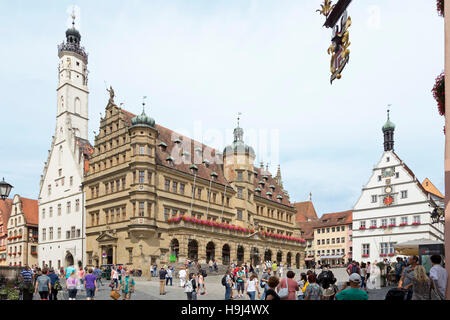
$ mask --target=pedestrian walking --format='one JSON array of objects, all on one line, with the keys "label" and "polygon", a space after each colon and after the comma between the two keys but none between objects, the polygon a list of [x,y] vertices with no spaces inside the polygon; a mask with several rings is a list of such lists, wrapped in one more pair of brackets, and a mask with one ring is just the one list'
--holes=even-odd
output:
[{"label": "pedestrian walking", "polygon": [[186,280],[186,270],[185,266],[184,268],[182,267],[179,272],[178,275],[180,282],[180,287],[184,287],[184,284]]},{"label": "pedestrian walking", "polygon": [[259,262],[256,266],[256,272],[258,276],[260,272],[260,265]]},{"label": "pedestrian walking", "polygon": [[197,296],[198,288],[196,284],[195,278],[195,274],[194,273],[190,273],[189,276],[189,278],[184,285],[184,291],[187,295],[187,300],[197,300]]},{"label": "pedestrian walking", "polygon": [[111,279],[114,285],[114,288],[117,289],[119,284],[119,273],[116,267],[117,266],[113,266],[111,270]]},{"label": "pedestrian walking", "polygon": [[411,256],[408,260],[409,265],[405,268],[404,267],[403,272],[398,284],[398,288],[402,288],[406,290],[407,288],[408,292],[406,300],[410,300],[412,299],[414,287],[409,285],[414,282],[414,270],[418,265],[418,260],[419,260],[417,256]]},{"label": "pedestrian walking", "polygon": [[218,266],[216,261],[214,259],[213,262],[214,270],[217,274],[218,272]]},{"label": "pedestrian walking", "polygon": [[275,276],[273,276],[269,278],[267,283],[268,287],[268,290],[266,291],[265,300],[274,301],[276,301],[281,300],[278,294],[275,289],[278,285],[280,283],[279,279]]},{"label": "pedestrian walking", "polygon": [[59,281],[59,276],[58,276],[53,268],[50,268],[49,272],[47,276],[50,278],[51,282],[51,290],[49,294],[49,300],[55,301],[59,300],[57,298],[58,292],[62,289],[61,285]]},{"label": "pedestrian walking", "polygon": [[448,274],[446,270],[441,265],[442,259],[440,255],[434,255],[430,257],[431,262],[433,266],[430,270],[430,278],[433,280],[435,289],[441,300],[445,300],[448,277]]},{"label": "pedestrian walking", "polygon": [[126,269],[125,274],[122,278],[119,286],[118,291],[122,291],[122,299],[125,300],[130,300],[131,298],[131,294],[135,292],[135,282],[133,278],[128,270],[127,271]]},{"label": "pedestrian walking", "polygon": [[416,265],[413,271],[409,272],[413,275],[411,282],[407,285],[402,287],[407,290],[413,288],[413,292],[411,300],[431,300],[432,280],[427,276],[426,271],[424,267],[420,265]]},{"label": "pedestrian walking", "polygon": [[297,295],[297,299],[300,300],[304,300],[304,293],[308,284],[307,280],[307,276],[306,273],[301,273],[300,278],[300,279],[298,282],[299,289]]},{"label": "pedestrian walking", "polygon": [[361,289],[364,289],[367,293],[367,288],[366,281],[368,277],[367,276],[367,272],[366,265],[365,263],[361,263],[361,276],[360,274],[361,280]]},{"label": "pedestrian walking", "polygon": [[209,266],[209,271],[212,272],[213,270],[213,261],[211,260],[210,259],[208,264]]},{"label": "pedestrian walking", "polygon": [[397,283],[399,282],[402,275],[403,271],[406,266],[406,265],[402,258],[398,257],[397,256],[397,261],[394,266],[395,270],[396,281]]},{"label": "pedestrian walking", "polygon": [[266,269],[263,273],[262,278],[261,276],[260,286],[263,290],[264,289],[263,293],[261,297],[261,300],[265,300],[266,293],[269,288],[268,283],[268,281],[271,275],[271,270],[270,268],[266,268]]},{"label": "pedestrian walking", "polygon": [[84,286],[84,284],[85,270],[82,268],[81,267],[78,271],[78,277],[82,286]]},{"label": "pedestrian walking", "polygon": [[104,286],[103,285],[102,280],[102,270],[97,266],[96,268],[95,266],[94,275],[96,276],[97,284],[98,285]]},{"label": "pedestrian walking", "polygon": [[76,300],[77,290],[78,292],[77,288],[79,284],[79,281],[76,275],[76,273],[74,269],[69,276],[66,281],[66,287],[68,292],[69,298],[69,300]]},{"label": "pedestrian walking", "polygon": [[167,272],[164,267],[165,266],[162,266],[159,272],[160,288],[160,295],[164,295],[166,294],[165,289],[165,284]]},{"label": "pedestrian walking", "polygon": [[[295,274],[293,271],[288,271],[286,277],[280,280],[280,282],[278,286],[277,285],[278,294],[282,300],[297,300],[297,293],[300,289],[297,282],[294,280]],[[287,288],[287,296],[283,297],[280,296],[280,291]]]},{"label": "pedestrian walking", "polygon": [[243,297],[245,286],[245,280],[246,278],[245,273],[243,267],[240,267],[238,272],[236,274],[237,293],[237,298],[242,297]]},{"label": "pedestrian walking", "polygon": [[198,294],[203,295],[207,294],[206,293],[206,289],[204,277],[201,271],[197,273],[198,287],[198,291],[197,289]]},{"label": "pedestrian walking", "polygon": [[40,300],[49,300],[49,294],[51,294],[51,280],[47,275],[48,271],[45,267],[42,271],[42,275],[40,275],[37,279],[35,287],[35,294],[39,293],[40,297]]},{"label": "pedestrian walking", "polygon": [[222,284],[225,288],[225,300],[231,300],[231,291],[232,285],[231,274],[230,270],[227,270],[225,275],[223,276],[222,280]]},{"label": "pedestrian walking", "polygon": [[260,295],[260,291],[258,287],[258,277],[256,273],[253,273],[248,280],[246,284],[246,291],[251,300],[255,300],[256,298],[256,291],[258,295],[258,299],[260,299],[261,293]]},{"label": "pedestrian walking", "polygon": [[276,276],[277,274],[277,272],[278,266],[276,262],[274,262],[271,267],[271,269],[273,272],[273,276]]},{"label": "pedestrian walking", "polygon": [[323,290],[321,286],[316,283],[316,276],[313,272],[308,277],[308,285],[306,288],[304,295],[305,299],[303,300],[322,300],[323,296]]},{"label": "pedestrian walking", "polygon": [[97,276],[94,273],[93,268],[89,268],[87,276],[86,274],[85,279],[84,285],[86,292],[86,300],[94,300],[95,296],[95,293],[98,292],[97,280]]},{"label": "pedestrian walking", "polygon": [[369,262],[367,262],[366,267],[366,280],[365,278],[366,283],[366,285],[369,280],[371,272],[371,263]]},{"label": "pedestrian walking", "polygon": [[168,286],[170,282],[170,286],[173,286],[173,282],[172,284],[173,278],[173,269],[170,265],[167,270],[166,279],[166,284],[164,285]]}]

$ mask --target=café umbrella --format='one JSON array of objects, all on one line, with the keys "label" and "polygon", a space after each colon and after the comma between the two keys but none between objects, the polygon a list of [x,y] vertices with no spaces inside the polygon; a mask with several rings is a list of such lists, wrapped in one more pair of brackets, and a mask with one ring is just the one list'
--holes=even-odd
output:
[{"label": "caf\u00e9 umbrella", "polygon": [[414,255],[419,255],[419,246],[422,245],[428,245],[441,244],[443,243],[438,241],[427,239],[416,239],[418,240],[413,240],[401,243],[394,244],[394,248],[399,255],[403,255],[407,256]]}]

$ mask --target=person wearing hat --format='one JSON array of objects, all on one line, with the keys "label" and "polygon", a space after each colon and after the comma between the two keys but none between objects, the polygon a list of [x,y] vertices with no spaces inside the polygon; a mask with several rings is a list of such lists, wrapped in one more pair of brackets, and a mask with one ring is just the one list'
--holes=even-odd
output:
[{"label": "person wearing hat", "polygon": [[[349,282],[344,284],[343,288],[336,294],[336,299],[339,300],[368,300],[368,295],[365,291],[360,288],[361,286],[361,276],[356,273],[352,273],[349,278]],[[350,286],[350,288],[347,287]]]}]

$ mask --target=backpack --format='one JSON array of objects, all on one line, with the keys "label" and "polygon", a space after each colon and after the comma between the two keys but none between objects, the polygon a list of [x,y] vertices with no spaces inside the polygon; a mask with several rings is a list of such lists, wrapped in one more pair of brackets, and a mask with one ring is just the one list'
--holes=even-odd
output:
[{"label": "backpack", "polygon": [[192,292],[193,292],[193,287],[192,280],[187,281],[184,285],[184,289],[185,287],[184,291],[185,293]]},{"label": "backpack", "polygon": [[226,286],[227,283],[226,278],[228,276],[224,275],[221,281],[222,285],[225,286]]}]

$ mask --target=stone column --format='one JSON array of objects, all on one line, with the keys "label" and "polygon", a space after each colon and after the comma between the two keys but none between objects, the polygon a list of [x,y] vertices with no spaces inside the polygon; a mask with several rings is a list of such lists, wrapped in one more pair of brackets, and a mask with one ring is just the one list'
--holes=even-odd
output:
[{"label": "stone column", "polygon": [[246,263],[250,264],[251,262],[251,251],[252,245],[242,245],[244,248],[244,263]]},{"label": "stone column", "polygon": [[175,236],[173,237],[176,238],[177,238],[179,242],[179,263],[183,263],[187,260],[188,252],[188,241],[186,236],[179,237]]}]

